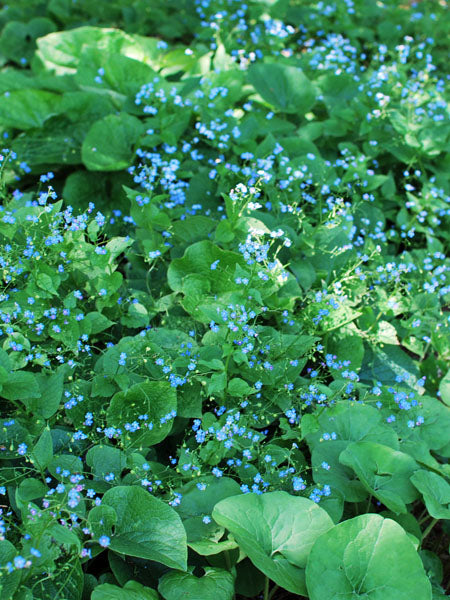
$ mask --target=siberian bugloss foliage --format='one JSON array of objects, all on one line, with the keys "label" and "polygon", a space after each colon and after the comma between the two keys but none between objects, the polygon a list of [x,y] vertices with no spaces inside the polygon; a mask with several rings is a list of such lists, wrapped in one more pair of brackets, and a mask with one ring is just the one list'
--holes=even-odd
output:
[{"label": "siberian bugloss foliage", "polygon": [[450,506],[450,203],[448,179],[449,118],[446,100],[448,15],[443,1],[416,2],[209,0],[14,1],[0,10],[0,381],[0,596],[2,600],[209,600],[307,598],[311,599],[440,600],[447,597]]}]

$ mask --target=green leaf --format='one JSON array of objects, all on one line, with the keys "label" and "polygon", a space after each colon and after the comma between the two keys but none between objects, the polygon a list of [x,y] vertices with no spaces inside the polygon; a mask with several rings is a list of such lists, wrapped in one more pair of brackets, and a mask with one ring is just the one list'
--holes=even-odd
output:
[{"label": "green leaf", "polygon": [[61,96],[50,92],[32,89],[24,89],[20,90],[16,90],[0,96],[0,123],[4,126],[25,130],[38,127],[42,127],[47,119],[60,113],[61,111]]},{"label": "green leaf", "polygon": [[16,371],[18,372],[13,372],[8,375],[8,380],[3,385],[1,394],[5,399],[14,401],[15,400],[21,400],[25,402],[30,399],[40,397],[40,390],[35,376],[33,373],[22,371]]},{"label": "green leaf", "polygon": [[30,399],[28,404],[30,409],[36,415],[42,416],[43,418],[48,419],[56,413],[63,397],[63,391],[64,373],[65,369],[61,367],[54,373],[50,375],[47,375],[39,373],[34,375],[39,385],[40,393],[40,397],[36,399]]},{"label": "green leaf", "polygon": [[222,569],[206,568],[203,577],[197,577],[188,573],[172,572],[168,573],[161,578],[158,586],[158,590],[165,600],[179,600],[181,597],[184,600],[232,600],[234,593],[234,579],[231,573]]},{"label": "green leaf", "polygon": [[420,492],[423,496],[425,504],[429,513],[433,518],[440,519],[450,519],[450,486],[444,478],[435,473],[423,470],[419,470],[414,473],[411,478],[411,482]]},{"label": "green leaf", "polygon": [[151,588],[147,587],[136,581],[129,581],[121,588],[112,584],[105,583],[96,586],[91,596],[91,600],[157,600],[160,598],[157,592]]},{"label": "green leaf", "polygon": [[396,513],[407,513],[406,505],[418,498],[417,492],[410,482],[410,477],[418,468],[416,461],[409,455],[378,443],[366,441],[351,443],[340,455],[339,462],[353,469],[362,483],[370,493],[380,500],[386,507]]},{"label": "green leaf", "polygon": [[440,396],[444,403],[448,406],[450,406],[450,368],[444,377],[440,382],[439,387]]},{"label": "green leaf", "polygon": [[105,475],[112,472],[116,477],[120,477],[122,470],[126,468],[126,455],[118,448],[101,444],[97,444],[88,451],[86,455],[86,464],[91,467],[94,477],[97,478],[104,479]]},{"label": "green leaf", "polygon": [[306,569],[306,582],[310,600],[351,600],[355,599],[392,600],[431,600],[431,586],[415,548],[402,527],[393,521],[374,514],[366,514],[345,521],[324,534],[316,542],[311,551]]},{"label": "green leaf", "polygon": [[183,522],[187,535],[187,545],[191,548],[198,554],[205,556],[209,556],[237,548],[238,546],[234,540],[228,539],[220,541],[224,533],[224,529],[218,525],[213,521],[205,523],[202,516],[186,518]]},{"label": "green leaf", "polygon": [[36,465],[41,472],[43,472],[53,458],[53,445],[51,433],[49,428],[45,428],[39,439],[30,454],[31,462]]},{"label": "green leaf", "polygon": [[99,312],[89,312],[85,317],[84,322],[89,323],[90,329],[89,333],[93,335],[101,332],[107,329],[115,323],[109,319],[104,315]]},{"label": "green leaf", "polygon": [[[450,411],[447,406],[440,402],[435,398],[424,395],[420,397],[420,414],[424,419],[424,423],[418,427],[412,429],[407,426],[408,418],[397,418],[395,422],[391,424],[400,439],[408,440],[408,443],[421,442],[425,442],[429,449],[439,451],[443,449],[448,443],[448,432],[450,429]],[[391,407],[385,412],[386,418],[390,413]]]},{"label": "green leaf", "polygon": [[[169,285],[173,291],[183,291],[183,281],[189,275],[195,274],[201,279],[210,280],[213,292],[224,292],[229,290],[230,284],[233,280],[235,265],[238,264],[244,268],[245,262],[242,256],[236,253],[222,250],[210,241],[204,240],[191,245],[187,249],[183,257],[173,260],[169,267],[167,277]],[[220,260],[215,270],[211,270],[211,264],[218,260]]]},{"label": "green leaf", "polygon": [[[84,575],[81,564],[78,558],[72,555],[70,559],[70,578],[67,574],[66,569],[57,569],[52,577],[42,577],[42,573],[36,570],[30,579],[27,580],[27,584],[33,589],[33,595],[28,599],[43,600],[60,597],[63,600],[81,600],[83,592],[84,580]],[[61,526],[58,527],[65,530],[72,537],[77,537],[74,533]],[[53,526],[56,531],[57,522]],[[58,544],[58,540],[55,534],[56,543]]]},{"label": "green leaf", "polygon": [[278,585],[294,593],[305,595],[305,569],[308,555],[317,537],[329,530],[334,524],[327,513],[311,500],[301,497],[292,496],[284,492],[271,492],[262,495],[248,494],[227,498],[216,505],[213,511],[213,517],[216,522],[229,530],[241,548],[248,556],[255,566]]},{"label": "green leaf", "polygon": [[107,413],[107,421],[110,426],[121,427],[126,423],[135,421],[140,415],[148,414],[148,421],[141,421],[140,429],[133,433],[124,431],[122,439],[127,446],[140,444],[146,446],[154,445],[162,441],[169,434],[172,427],[173,419],[169,417],[166,422],[161,423],[161,419],[177,409],[176,390],[166,381],[150,381],[137,384],[127,390],[116,393],[112,398]]},{"label": "green leaf", "polygon": [[[197,481],[193,481],[189,482],[177,490],[182,496],[183,500],[180,505],[175,508],[183,519],[191,517],[202,516],[211,514],[216,504],[222,500],[231,496],[235,496],[241,493],[239,484],[233,479],[226,477],[217,478],[211,475],[203,477]],[[205,485],[205,489],[200,489],[196,486],[199,482]]]},{"label": "green leaf", "polygon": [[[134,98],[141,86],[153,80],[156,73],[149,65],[117,53],[111,54],[106,61],[104,48],[94,47],[85,47],[82,52],[75,79],[82,89],[98,93],[107,93],[112,90],[117,93],[113,96],[116,100],[123,94],[123,101],[127,96]],[[101,85],[95,82],[100,67],[104,69]]]},{"label": "green leaf", "polygon": [[79,538],[74,531],[72,531],[66,527],[58,523],[52,523],[47,531],[55,541],[58,544],[63,545],[69,548],[72,547],[76,548],[79,552],[81,549],[81,542]]},{"label": "green leaf", "polygon": [[112,507],[102,504],[91,509],[88,516],[88,522],[91,530],[95,538],[99,538],[103,535],[111,536],[113,527],[117,522],[118,518],[116,512]]},{"label": "green leaf", "polygon": [[316,90],[309,80],[303,73],[301,69],[291,66],[280,64],[265,64],[260,62],[250,66],[248,73],[250,82],[265,101],[276,108],[287,113],[295,113],[302,115],[309,111],[315,103],[316,95]]},{"label": "green leaf", "polygon": [[4,368],[8,372],[12,370],[11,360],[10,359],[8,354],[5,350],[1,349],[0,350],[0,366]]},{"label": "green leaf", "polygon": [[364,353],[364,347],[362,339],[357,329],[352,327],[351,324],[341,328],[336,332],[331,333],[327,338],[327,353],[336,354],[339,360],[350,360],[352,370],[358,371],[362,364]]},{"label": "green leaf", "polygon": [[292,271],[301,287],[302,287],[304,291],[308,291],[316,279],[316,273],[314,268],[309,261],[305,259],[300,261],[293,261],[289,266],[290,270]]},{"label": "green leaf", "polygon": [[[5,573],[0,579],[0,594],[2,598],[14,598],[14,593],[18,587],[21,579],[20,571],[16,570],[11,573]],[[5,539],[0,539],[0,564],[5,565],[9,562],[12,562],[14,558],[18,553],[14,545]]]},{"label": "green leaf", "polygon": [[155,56],[156,41],[151,38],[146,38],[139,36],[132,36],[118,29],[99,27],[84,26],[69,30],[55,32],[41,38],[37,41],[38,50],[37,57],[46,69],[53,71],[58,75],[74,74],[79,64],[82,53],[87,47],[97,47],[103,51],[104,56],[119,54],[142,61],[150,62],[150,58]]},{"label": "green leaf", "polygon": [[381,348],[377,347],[371,348],[366,352],[360,374],[361,380],[370,382],[375,381],[380,381],[385,384],[395,384],[397,375],[401,375],[412,386],[417,380],[419,375],[419,371],[413,360],[402,350],[398,346],[391,344],[386,344]]},{"label": "green leaf", "polygon": [[[356,502],[364,500],[368,494],[361,482],[357,480],[352,469],[345,466],[339,461],[340,454],[351,442],[362,441],[377,441],[398,450],[399,444],[397,435],[387,424],[383,423],[381,414],[373,407],[357,403],[339,402],[337,404],[324,410],[320,415],[318,421],[318,429],[306,435],[306,440],[312,451],[313,478],[316,483],[329,485],[343,494],[346,501],[351,502]],[[337,440],[324,440],[322,436],[324,432],[336,433]],[[321,466],[324,461],[330,465],[330,470],[324,470]]]},{"label": "green leaf", "polygon": [[19,486],[16,491],[16,501],[20,508],[26,508],[30,501],[42,498],[47,494],[48,490],[47,486],[41,481],[34,478],[27,478],[21,482]]},{"label": "green leaf", "polygon": [[115,171],[124,169],[131,165],[134,155],[134,149],[137,145],[139,136],[143,131],[143,124],[135,117],[126,113],[121,113],[117,115],[109,115],[94,123],[89,130],[83,142],[82,149],[82,159],[85,166],[92,171]]},{"label": "green leaf", "polygon": [[180,518],[171,507],[139,487],[118,486],[109,490],[104,494],[102,504],[112,507],[116,512],[118,518],[110,546],[111,550],[130,556],[134,556],[158,562],[175,569],[186,570],[187,558],[186,534]]},{"label": "green leaf", "polygon": [[245,397],[253,393],[255,393],[255,389],[251,388],[243,379],[238,378],[234,378],[229,381],[228,387],[228,392],[231,396],[238,397]]}]

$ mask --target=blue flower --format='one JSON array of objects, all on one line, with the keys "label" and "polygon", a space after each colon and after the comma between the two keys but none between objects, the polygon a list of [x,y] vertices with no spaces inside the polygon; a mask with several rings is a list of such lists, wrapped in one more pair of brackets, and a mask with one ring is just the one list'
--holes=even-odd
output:
[{"label": "blue flower", "polygon": [[101,535],[98,541],[99,545],[105,548],[109,546],[111,541],[109,537],[105,535]]}]

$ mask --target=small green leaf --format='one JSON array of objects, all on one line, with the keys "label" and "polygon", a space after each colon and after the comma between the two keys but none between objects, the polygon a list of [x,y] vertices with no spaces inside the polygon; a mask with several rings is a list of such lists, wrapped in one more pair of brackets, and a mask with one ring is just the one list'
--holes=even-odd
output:
[{"label": "small green leaf", "polygon": [[57,411],[61,402],[63,395],[64,371],[64,366],[62,366],[54,373],[47,375],[40,373],[34,375],[39,385],[40,391],[40,397],[36,399],[30,399],[28,404],[33,413],[48,419],[54,415]]},{"label": "small green leaf", "polygon": [[90,324],[90,334],[96,334],[101,332],[107,329],[115,323],[109,319],[104,315],[99,312],[91,312],[86,315],[84,321]]}]

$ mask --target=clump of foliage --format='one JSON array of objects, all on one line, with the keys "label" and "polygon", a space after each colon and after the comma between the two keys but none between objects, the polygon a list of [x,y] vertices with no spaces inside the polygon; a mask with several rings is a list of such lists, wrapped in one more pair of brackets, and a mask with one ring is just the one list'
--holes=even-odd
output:
[{"label": "clump of foliage", "polygon": [[450,521],[450,292],[448,150],[450,131],[445,93],[448,19],[443,2],[406,3],[341,0],[311,3],[216,0],[176,2],[17,1],[0,10],[0,176],[0,411],[0,596],[6,600],[212,599],[305,597],[310,599],[365,598],[436,600],[445,599],[449,573],[444,570]]}]

